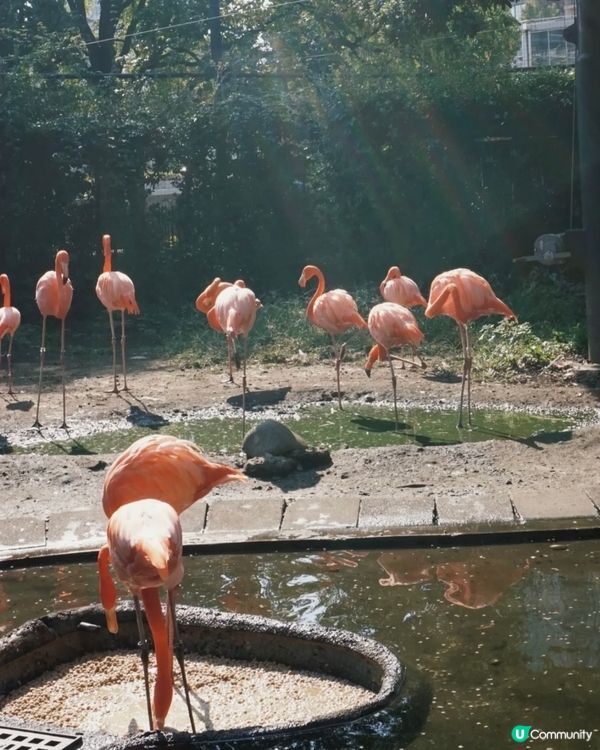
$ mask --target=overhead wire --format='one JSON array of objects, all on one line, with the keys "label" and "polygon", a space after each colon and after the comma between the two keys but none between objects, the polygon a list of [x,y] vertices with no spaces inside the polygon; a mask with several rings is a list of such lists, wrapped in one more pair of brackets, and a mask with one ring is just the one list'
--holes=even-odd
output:
[{"label": "overhead wire", "polygon": [[269,11],[276,10],[283,7],[301,4],[307,4],[314,0],[285,0],[282,2],[276,3],[258,8],[256,6],[223,12],[216,15],[191,20],[165,26],[134,32],[117,37],[109,37],[84,43],[88,47],[109,42],[122,41],[128,38],[140,36],[184,27],[229,17],[240,15],[247,15],[253,12],[260,11]]}]

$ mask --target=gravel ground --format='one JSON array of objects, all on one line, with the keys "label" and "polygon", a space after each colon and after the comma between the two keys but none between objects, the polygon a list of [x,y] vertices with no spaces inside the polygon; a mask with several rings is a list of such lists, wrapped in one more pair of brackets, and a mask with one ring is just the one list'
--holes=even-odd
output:
[{"label": "gravel ground", "polygon": [[[586,413],[587,425],[574,431],[572,439],[554,444],[499,440],[449,446],[403,446],[383,448],[334,450],[333,465],[329,470],[299,472],[274,484],[251,479],[247,484],[222,487],[214,493],[225,497],[256,496],[256,492],[280,493],[288,499],[303,497],[336,497],[349,491],[364,496],[387,495],[419,484],[415,491],[426,495],[443,491],[453,495],[488,492],[525,482],[540,490],[561,484],[588,484],[596,473],[600,452],[598,372],[574,362],[563,362],[547,373],[515,383],[475,382],[473,389],[474,404],[549,413],[556,411]],[[69,433],[72,437],[131,426],[131,414],[147,413],[170,421],[191,418],[199,414],[224,415],[235,412],[241,385],[225,382],[224,368],[184,369],[165,363],[145,363],[143,367],[131,367],[129,393],[112,394],[110,373],[94,376],[72,372],[67,389]],[[0,472],[3,482],[3,510],[6,515],[37,515],[98,507],[105,468],[115,457],[111,455],[47,455],[8,453],[0,456]],[[308,404],[332,400],[335,379],[331,364],[264,366],[251,364],[247,373],[252,401],[268,406],[269,417]],[[9,446],[65,438],[65,431],[58,429],[62,418],[61,389],[57,378],[50,377],[42,397],[41,414],[42,430],[31,428],[35,411],[35,383],[16,380],[15,397],[4,396],[2,436]],[[399,393],[406,403],[444,409],[456,406],[461,382],[443,382],[418,370],[399,373]],[[341,374],[345,401],[392,398],[387,368],[377,367],[368,381],[358,363],[346,363]],[[239,456],[221,456],[226,462],[239,462]]]},{"label": "gravel ground", "polygon": [[[358,686],[327,676],[301,671],[293,671],[279,664],[268,662],[245,662],[190,655],[186,657],[186,672],[198,731],[205,729],[220,730],[253,726],[272,726],[322,717],[341,709],[351,708],[372,697],[370,692]],[[123,736],[148,729],[148,722],[141,663],[138,654],[120,651],[101,655],[92,655],[61,666],[13,693],[0,706],[1,712],[24,720],[43,723],[51,722],[59,727],[81,731],[100,731]],[[167,719],[167,728],[190,732],[189,720],[178,671],[175,663],[175,694]],[[151,660],[150,678],[153,685],[155,673]]]}]

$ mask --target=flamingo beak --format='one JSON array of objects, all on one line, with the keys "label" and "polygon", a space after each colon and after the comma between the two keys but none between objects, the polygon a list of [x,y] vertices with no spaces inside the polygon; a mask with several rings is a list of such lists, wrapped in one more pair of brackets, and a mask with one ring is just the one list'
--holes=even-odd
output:
[{"label": "flamingo beak", "polygon": [[304,288],[306,285],[306,279],[304,274],[303,272],[298,281],[298,283],[299,285]]},{"label": "flamingo beak", "polygon": [[63,284],[64,285],[69,281],[69,277],[68,264],[62,262],[61,267],[61,272]]}]

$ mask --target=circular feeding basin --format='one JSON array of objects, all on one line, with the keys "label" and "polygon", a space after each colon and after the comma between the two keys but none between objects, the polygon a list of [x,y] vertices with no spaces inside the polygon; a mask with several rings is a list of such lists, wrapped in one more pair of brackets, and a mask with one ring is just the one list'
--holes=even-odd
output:
[{"label": "circular feeding basin", "polygon": [[[291,734],[300,730],[317,732],[328,725],[354,721],[387,705],[400,688],[404,670],[394,655],[379,643],[342,630],[286,623],[260,617],[182,606],[178,608],[179,631],[186,650],[186,669],[196,727],[195,740],[259,739],[274,734]],[[27,623],[0,641],[0,707],[0,724],[8,725],[16,719],[19,726],[83,733],[83,747],[143,747],[149,738],[140,734],[148,728],[142,668],[137,650],[138,634],[133,607],[119,608],[119,633],[113,636],[106,630],[103,610],[98,605],[52,614]],[[174,664],[175,695],[164,733],[170,744],[192,740],[188,732],[190,728],[178,667]],[[153,662],[151,658],[150,677],[153,682]]]}]

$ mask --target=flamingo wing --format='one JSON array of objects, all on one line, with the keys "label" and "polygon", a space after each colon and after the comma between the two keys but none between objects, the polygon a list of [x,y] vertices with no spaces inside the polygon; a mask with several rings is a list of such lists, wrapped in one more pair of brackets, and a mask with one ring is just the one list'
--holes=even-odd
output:
[{"label": "flamingo wing", "polygon": [[355,301],[349,293],[341,289],[334,289],[319,296],[315,301],[313,309],[313,323],[334,335],[343,333],[353,326],[366,328],[367,324],[360,314]]},{"label": "flamingo wing", "polygon": [[244,475],[238,469],[207,460],[192,442],[165,435],[150,435],[136,441],[118,457],[107,472],[103,489],[103,509],[109,519],[119,507],[127,503],[150,497],[168,502],[179,514],[218,485],[231,481],[245,481]]},{"label": "flamingo wing", "polygon": [[126,310],[131,314],[139,314],[140,312],[135,296],[135,290],[133,282],[126,274],[117,271],[103,272],[99,277],[96,286],[96,293],[101,303],[109,310]]}]

